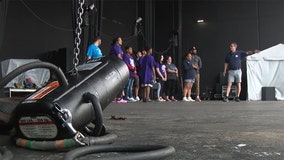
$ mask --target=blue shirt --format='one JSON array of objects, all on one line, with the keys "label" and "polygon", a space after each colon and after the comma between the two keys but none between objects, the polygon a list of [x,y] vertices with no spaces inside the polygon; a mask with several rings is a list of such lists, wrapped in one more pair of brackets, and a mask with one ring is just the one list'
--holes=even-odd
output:
[{"label": "blue shirt", "polygon": [[192,61],[194,60],[189,61],[191,60],[184,60],[183,63],[183,79],[193,79],[195,78],[196,70],[192,67],[194,66],[192,66],[194,62]]},{"label": "blue shirt", "polygon": [[92,58],[96,58],[101,57],[103,56],[101,51],[99,47],[94,44],[90,44],[92,45],[89,45],[87,52],[87,56]]},{"label": "blue shirt", "polygon": [[225,59],[225,63],[228,63],[228,70],[234,70],[241,69],[241,63],[243,58],[247,56],[246,52],[244,51],[240,51],[238,50],[233,53],[231,53],[231,52],[227,54]]}]

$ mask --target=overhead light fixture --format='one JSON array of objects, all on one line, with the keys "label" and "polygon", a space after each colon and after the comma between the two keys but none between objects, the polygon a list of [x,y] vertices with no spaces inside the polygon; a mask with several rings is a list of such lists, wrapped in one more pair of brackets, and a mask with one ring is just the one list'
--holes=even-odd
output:
[{"label": "overhead light fixture", "polygon": [[88,6],[88,10],[92,11],[93,10],[97,12],[97,9],[94,3],[93,3]]},{"label": "overhead light fixture", "polygon": [[206,22],[202,19],[200,19],[196,21],[198,22],[196,23],[202,23]]},{"label": "overhead light fixture", "polygon": [[93,10],[95,8],[95,4],[94,3],[90,5],[89,8],[91,10]]},{"label": "overhead light fixture", "polygon": [[140,16],[136,21],[136,23],[140,23],[142,20],[142,18]]}]

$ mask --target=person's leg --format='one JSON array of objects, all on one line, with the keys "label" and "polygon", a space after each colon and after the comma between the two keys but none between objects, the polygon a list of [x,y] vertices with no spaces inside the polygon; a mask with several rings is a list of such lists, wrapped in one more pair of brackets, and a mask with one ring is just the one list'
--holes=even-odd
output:
[{"label": "person's leg", "polygon": [[147,86],[144,86],[143,89],[143,102],[146,102],[147,96]]},{"label": "person's leg", "polygon": [[125,87],[117,96],[115,99],[115,102],[120,103],[127,103],[127,101],[123,99],[124,93],[124,91]]},{"label": "person's leg", "polygon": [[175,94],[176,90],[177,80],[172,80],[172,87],[170,95],[171,95],[171,100],[173,101],[177,101],[175,98]]},{"label": "person's leg", "polygon": [[201,101],[200,96],[200,74],[199,73],[195,75],[195,81],[194,85],[196,94],[196,99],[197,101]]},{"label": "person's leg", "polygon": [[239,97],[241,92],[241,82],[237,82],[236,85],[237,83],[237,95],[235,96]]},{"label": "person's leg", "polygon": [[139,85],[140,87],[139,81],[139,77],[137,76],[134,80],[134,94],[135,98],[134,96],[135,100],[139,101],[140,100],[139,95]]},{"label": "person's leg", "polygon": [[237,94],[235,98],[235,101],[239,102],[240,100],[239,96],[240,98],[241,89],[241,83],[242,71],[241,70],[237,70],[235,74],[237,75],[235,75],[236,77],[237,90]]},{"label": "person's leg", "polygon": [[241,82],[238,82],[236,83],[237,87],[237,94],[235,98],[234,98],[236,102],[240,102],[240,98],[238,97],[240,97],[241,89]]},{"label": "person's leg", "polygon": [[130,87],[131,79],[129,78],[125,88],[125,95],[127,99],[129,98],[129,94],[131,93],[129,93]]},{"label": "person's leg", "polygon": [[191,101],[196,101],[191,98],[191,92],[193,84],[191,81],[188,86],[188,100]]},{"label": "person's leg", "polygon": [[230,93],[232,84],[235,80],[235,71],[233,70],[229,70],[228,73],[228,80],[226,92],[226,96],[228,97]]},{"label": "person's leg", "polygon": [[172,101],[168,98],[170,98],[170,93],[171,87],[172,83],[171,85],[171,80],[167,80],[165,84],[165,88],[166,98],[167,101]]},{"label": "person's leg", "polygon": [[224,98],[223,99],[224,102],[228,102],[230,100],[228,99],[231,89],[232,83],[233,83],[235,78],[234,75],[234,71],[230,70],[228,72],[228,81],[227,85],[226,94]]},{"label": "person's leg", "polygon": [[185,101],[189,101],[187,97],[188,97],[188,93],[189,83],[188,82],[184,82],[183,89],[183,99],[181,100]]},{"label": "person's leg", "polygon": [[144,83],[142,85],[141,83],[141,88],[142,100],[145,101],[146,97],[146,93],[145,93],[146,91],[146,87]]},{"label": "person's leg", "polygon": [[229,97],[230,92],[232,84],[232,82],[228,82],[227,85],[226,93],[226,97]]},{"label": "person's leg", "polygon": [[133,102],[137,101],[133,98],[133,85],[134,79],[131,77],[130,77],[127,84],[125,89],[126,99],[128,101]]},{"label": "person's leg", "polygon": [[146,100],[149,101],[150,101],[150,94],[151,88],[152,87],[148,86],[144,89],[146,89]]},{"label": "person's leg", "polygon": [[164,90],[165,84],[164,86],[165,82],[161,80],[160,82],[161,86],[160,94],[161,98],[163,98],[164,101],[164,94],[163,96],[164,92]]},{"label": "person's leg", "polygon": [[160,96],[161,84],[158,82],[157,81],[155,85],[157,85],[157,92],[156,90],[157,94],[157,98],[159,101]]},{"label": "person's leg", "polygon": [[130,81],[129,84],[129,88],[128,92],[130,92],[128,94],[130,98],[133,98],[133,88],[134,78],[131,77],[129,81]]},{"label": "person's leg", "polygon": [[225,102],[229,102],[229,97],[228,99],[230,91],[231,90],[232,82],[228,82],[227,85],[226,94],[224,98],[223,96],[223,101]]}]

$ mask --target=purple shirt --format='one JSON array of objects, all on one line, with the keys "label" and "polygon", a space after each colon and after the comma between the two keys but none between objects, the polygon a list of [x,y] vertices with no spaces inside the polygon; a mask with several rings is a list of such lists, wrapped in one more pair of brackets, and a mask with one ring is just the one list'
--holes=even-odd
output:
[{"label": "purple shirt", "polygon": [[156,62],[156,68],[159,68],[159,70],[163,77],[165,77],[166,69],[166,68],[165,64],[158,62]]},{"label": "purple shirt", "polygon": [[153,79],[154,75],[152,68],[154,67],[155,69],[155,61],[153,56],[148,54],[147,55],[146,54],[142,60],[141,67],[141,76],[142,76],[141,78],[142,82],[140,83],[145,84],[151,84],[153,83]]},{"label": "purple shirt", "polygon": [[122,58],[123,54],[123,52],[120,45],[114,44],[111,48],[110,52],[110,56],[118,56],[116,55],[120,54]]},{"label": "purple shirt", "polygon": [[135,78],[137,76],[135,72],[136,70],[135,62],[132,56],[128,54],[124,54],[123,56],[123,60],[126,64],[129,70],[130,77],[134,77]]}]

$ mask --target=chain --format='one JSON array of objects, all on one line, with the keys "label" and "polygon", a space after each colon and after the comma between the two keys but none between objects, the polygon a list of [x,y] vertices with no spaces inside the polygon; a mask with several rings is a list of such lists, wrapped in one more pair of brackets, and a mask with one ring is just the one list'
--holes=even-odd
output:
[{"label": "chain", "polygon": [[79,6],[77,11],[78,15],[77,20],[76,18],[77,26],[75,30],[76,37],[75,38],[75,42],[74,53],[75,57],[73,59],[73,63],[75,72],[77,73],[78,69],[77,68],[78,63],[79,65],[79,60],[78,55],[80,54],[80,50],[79,45],[80,47],[81,40],[80,36],[82,32],[82,30],[81,26],[83,22],[83,20],[82,16],[84,11],[83,6],[85,2],[85,0],[78,0],[79,2]]}]

